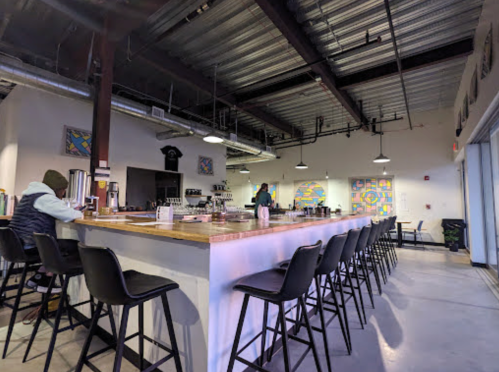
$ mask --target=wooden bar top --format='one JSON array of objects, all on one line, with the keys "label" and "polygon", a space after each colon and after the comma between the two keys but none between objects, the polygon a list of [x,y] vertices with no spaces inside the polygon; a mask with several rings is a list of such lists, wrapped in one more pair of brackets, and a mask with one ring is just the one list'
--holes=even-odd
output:
[{"label": "wooden bar top", "polygon": [[347,215],[324,217],[300,218],[291,219],[286,217],[279,219],[271,219],[267,221],[253,219],[248,222],[234,222],[228,221],[222,224],[218,223],[205,222],[201,223],[184,223],[176,221],[171,224],[151,225],[143,226],[134,224],[139,223],[155,222],[155,219],[130,216],[115,216],[106,218],[98,217],[99,218],[87,217],[73,221],[76,224],[90,226],[100,228],[105,228],[172,238],[207,243],[215,243],[228,241],[300,228],[337,222],[352,219],[373,216],[366,213],[367,214]]}]

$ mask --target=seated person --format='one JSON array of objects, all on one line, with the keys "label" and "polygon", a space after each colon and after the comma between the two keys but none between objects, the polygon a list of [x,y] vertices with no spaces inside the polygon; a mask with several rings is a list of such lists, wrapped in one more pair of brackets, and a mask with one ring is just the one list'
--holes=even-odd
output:
[{"label": "seated person", "polygon": [[[35,242],[33,238],[33,233],[45,233],[57,238],[56,233],[56,218],[66,223],[83,217],[82,212],[69,207],[61,200],[64,196],[68,185],[67,179],[61,174],[54,170],[48,170],[45,174],[42,182],[31,182],[23,193],[22,199],[16,208],[9,226],[16,232],[22,243],[27,255],[38,255]],[[51,277],[51,273],[47,273],[42,265],[37,273],[26,282],[26,287],[37,290],[38,292],[45,293],[47,292]],[[73,250],[73,253],[77,253],[77,248],[76,241],[60,240],[59,243],[62,251],[66,251]],[[51,293],[58,293],[61,291],[60,287],[54,287]]]}]

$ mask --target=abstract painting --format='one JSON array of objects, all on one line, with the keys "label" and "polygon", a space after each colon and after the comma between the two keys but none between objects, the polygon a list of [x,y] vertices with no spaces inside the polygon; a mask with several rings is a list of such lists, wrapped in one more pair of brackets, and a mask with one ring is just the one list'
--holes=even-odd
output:
[{"label": "abstract painting", "polygon": [[297,189],[295,196],[296,205],[301,208],[308,207],[317,207],[321,202],[325,202],[326,198],[326,193],[324,189],[321,185],[316,182],[312,181],[308,181],[300,184]]},{"label": "abstract painting", "polygon": [[351,198],[351,209],[352,213],[364,213],[366,212],[375,213],[380,216],[390,216],[394,214],[394,206],[393,177],[382,177],[378,178],[374,177],[358,177],[349,179]]},{"label": "abstract painting", "polygon": [[207,157],[199,156],[198,161],[198,174],[205,175],[214,175],[213,165],[213,161],[212,159]]},{"label": "abstract painting", "polygon": [[[277,195],[277,184],[269,184],[268,187],[269,188],[268,191],[271,196],[272,200],[276,201]],[[254,185],[253,186],[253,197],[256,197],[257,192],[260,190],[261,184],[256,184]]]},{"label": "abstract painting", "polygon": [[88,158],[91,156],[91,152],[92,132],[87,131],[66,126],[64,128],[65,143],[64,150],[64,154],[71,156],[83,158]]}]

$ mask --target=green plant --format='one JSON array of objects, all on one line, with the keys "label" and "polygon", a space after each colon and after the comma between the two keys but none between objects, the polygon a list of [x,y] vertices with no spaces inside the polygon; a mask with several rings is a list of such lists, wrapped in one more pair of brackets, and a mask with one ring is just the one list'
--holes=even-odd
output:
[{"label": "green plant", "polygon": [[458,229],[447,229],[449,230],[444,230],[444,238],[445,242],[450,243],[454,243],[458,241],[459,239],[458,235],[459,231]]}]

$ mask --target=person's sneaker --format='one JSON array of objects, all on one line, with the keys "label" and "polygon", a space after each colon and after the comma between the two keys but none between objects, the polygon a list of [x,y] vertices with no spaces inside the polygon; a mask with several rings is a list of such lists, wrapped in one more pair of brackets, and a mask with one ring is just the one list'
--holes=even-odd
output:
[{"label": "person's sneaker", "polygon": [[[50,284],[51,278],[45,274],[42,274],[42,278],[38,281],[38,284],[36,288],[36,291],[40,293],[47,293]],[[61,292],[62,290],[60,286],[54,285],[51,290],[51,294],[56,294]]]},{"label": "person's sneaker", "polygon": [[37,287],[39,282],[42,278],[45,275],[41,273],[37,273],[27,280],[24,287],[35,290]]}]

